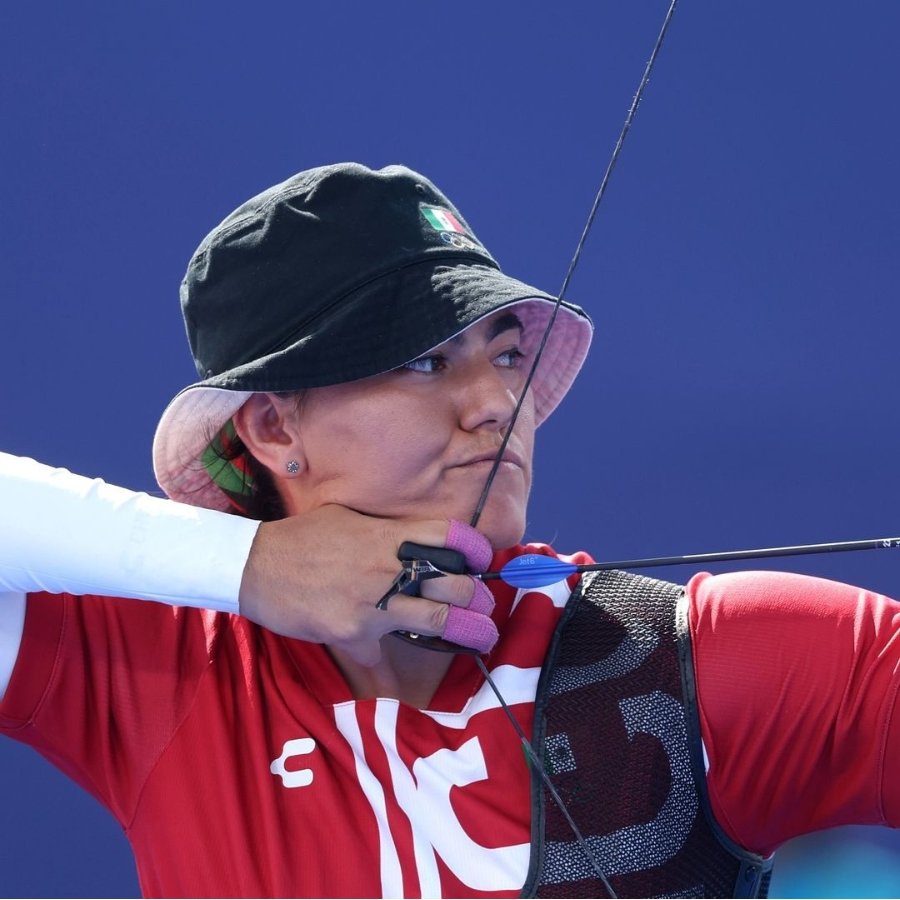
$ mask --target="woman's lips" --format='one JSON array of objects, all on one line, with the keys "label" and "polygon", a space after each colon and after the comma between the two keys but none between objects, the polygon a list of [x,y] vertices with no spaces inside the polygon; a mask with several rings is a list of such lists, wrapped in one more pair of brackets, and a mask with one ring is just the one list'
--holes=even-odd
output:
[{"label": "woman's lips", "polygon": [[[455,465],[455,467],[469,469],[479,467],[485,467],[490,468],[494,463],[496,459],[496,454],[482,454]],[[512,466],[520,469],[524,468],[520,459],[514,452],[505,452],[500,465],[503,466]]]}]

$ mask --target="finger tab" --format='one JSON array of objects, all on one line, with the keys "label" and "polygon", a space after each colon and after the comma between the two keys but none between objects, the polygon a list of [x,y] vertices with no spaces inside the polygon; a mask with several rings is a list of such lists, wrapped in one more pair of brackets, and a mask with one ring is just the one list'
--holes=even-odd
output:
[{"label": "finger tab", "polygon": [[485,536],[470,526],[457,520],[451,520],[445,545],[449,548],[459,551],[465,556],[470,570],[478,572],[486,570],[490,563],[493,553],[489,542]]}]

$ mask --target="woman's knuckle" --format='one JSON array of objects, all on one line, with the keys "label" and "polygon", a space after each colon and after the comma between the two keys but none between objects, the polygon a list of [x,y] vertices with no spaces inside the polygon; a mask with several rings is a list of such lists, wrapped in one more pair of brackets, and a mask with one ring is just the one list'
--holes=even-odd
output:
[{"label": "woman's knuckle", "polygon": [[469,576],[457,576],[454,580],[454,590],[456,598],[467,603],[471,600],[475,587],[475,582]]},{"label": "woman's knuckle", "polygon": [[429,611],[429,624],[436,634],[442,634],[446,626],[449,613],[449,607],[445,604],[433,604],[433,608]]}]

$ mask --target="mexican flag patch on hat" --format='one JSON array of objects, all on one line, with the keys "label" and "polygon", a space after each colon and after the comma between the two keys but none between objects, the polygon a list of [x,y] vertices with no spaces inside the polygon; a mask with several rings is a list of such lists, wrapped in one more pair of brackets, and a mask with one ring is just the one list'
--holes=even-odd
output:
[{"label": "mexican flag patch on hat", "polygon": [[421,208],[423,214],[428,222],[436,231],[451,232],[462,234],[467,234],[466,230],[456,217],[448,210],[443,208],[423,205]]}]

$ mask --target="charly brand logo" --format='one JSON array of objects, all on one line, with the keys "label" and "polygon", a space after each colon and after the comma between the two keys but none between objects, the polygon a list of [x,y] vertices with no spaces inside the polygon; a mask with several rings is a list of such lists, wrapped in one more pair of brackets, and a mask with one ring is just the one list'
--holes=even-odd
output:
[{"label": "charly brand logo", "polygon": [[307,768],[287,770],[286,765],[287,761],[295,757],[306,756],[312,753],[315,749],[316,745],[313,739],[309,737],[289,740],[284,743],[281,755],[270,763],[271,774],[281,777],[284,788],[306,787],[313,782],[313,771]]},{"label": "charly brand logo", "polygon": [[458,249],[474,250],[483,252],[483,248],[467,232],[466,228],[452,212],[444,208],[422,205],[421,209],[423,216],[432,229],[440,234],[440,239],[446,244]]}]

